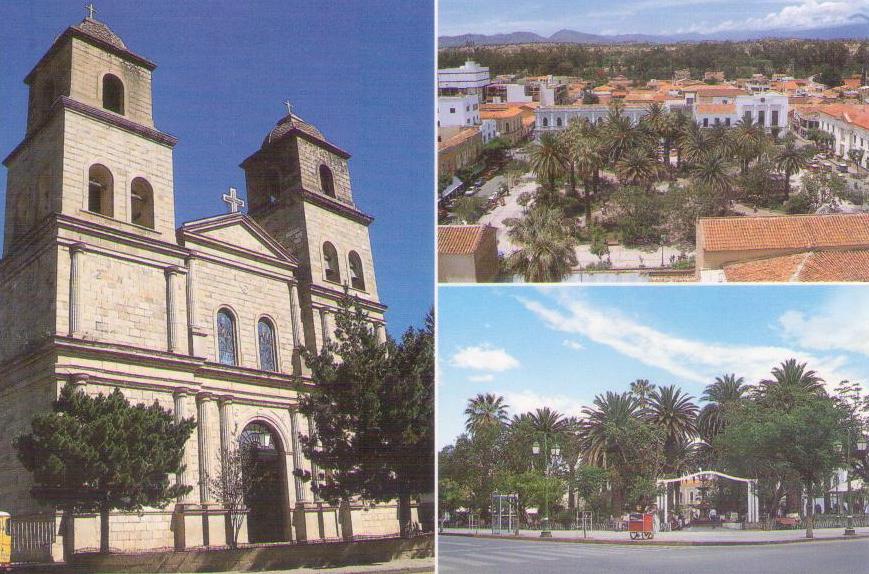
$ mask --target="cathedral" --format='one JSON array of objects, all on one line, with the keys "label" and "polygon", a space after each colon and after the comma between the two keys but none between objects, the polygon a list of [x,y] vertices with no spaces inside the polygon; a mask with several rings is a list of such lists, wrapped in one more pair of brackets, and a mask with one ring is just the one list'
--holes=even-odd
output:
[{"label": "cathedral", "polygon": [[[114,512],[110,518],[110,546],[115,551],[226,545],[228,517],[208,485],[233,441],[254,440],[264,477],[253,496],[240,542],[311,541],[398,533],[397,504],[352,503],[334,507],[319,499],[293,471],[318,472],[300,450],[299,436],[309,433],[309,421],[297,411],[300,393],[313,384],[299,350],[319,350],[335,329],[334,314],[346,289],[362,303],[380,337],[385,339],[384,306],[379,301],[368,228],[373,219],[357,208],[352,192],[347,153],[290,110],[264,137],[261,147],[242,161],[249,205],[246,214],[234,189],[224,196],[229,213],[175,225],[172,151],[177,139],[155,127],[152,112],[152,61],[130,50],[121,38],[92,15],[63,31],[24,80],[29,89],[26,135],[3,161],[8,171],[3,257],[0,263],[0,433],[0,509],[16,515],[54,515],[54,510],[37,504],[31,496],[32,478],[17,460],[11,439],[28,431],[34,414],[47,411],[64,384],[76,385],[88,394],[107,393],[118,387],[131,403],[159,403],[180,418],[194,417],[198,424],[184,451],[185,471],[175,479],[194,488],[174,504],[137,513]],[[81,550],[99,546],[99,517],[78,515],[62,544]]]}]

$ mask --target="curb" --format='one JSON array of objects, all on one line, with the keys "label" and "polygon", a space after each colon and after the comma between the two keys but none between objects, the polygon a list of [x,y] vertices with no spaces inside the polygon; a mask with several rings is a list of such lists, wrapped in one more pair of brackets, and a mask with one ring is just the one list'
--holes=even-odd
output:
[{"label": "curb", "polygon": [[531,542],[553,542],[575,544],[586,544],[632,546],[756,546],[809,543],[861,539],[869,539],[869,534],[862,534],[851,536],[830,537],[826,538],[746,541],[667,541],[645,540],[641,541],[621,540],[558,538],[546,538],[519,536],[501,536],[482,534],[444,533],[438,536],[449,536],[501,540],[507,540]]}]

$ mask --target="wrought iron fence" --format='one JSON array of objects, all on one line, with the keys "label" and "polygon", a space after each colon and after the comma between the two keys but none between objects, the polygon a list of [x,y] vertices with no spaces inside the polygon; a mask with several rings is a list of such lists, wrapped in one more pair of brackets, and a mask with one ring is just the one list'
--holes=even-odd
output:
[{"label": "wrought iron fence", "polygon": [[13,517],[10,521],[10,531],[12,538],[12,561],[20,563],[33,562],[43,562],[51,560],[51,549],[56,540],[56,523],[54,515],[30,515]]}]

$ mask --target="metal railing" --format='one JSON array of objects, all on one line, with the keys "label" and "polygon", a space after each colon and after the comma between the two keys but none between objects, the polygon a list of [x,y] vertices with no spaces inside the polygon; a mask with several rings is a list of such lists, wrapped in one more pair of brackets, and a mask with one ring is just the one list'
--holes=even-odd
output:
[{"label": "metal railing", "polygon": [[24,563],[29,562],[41,562],[50,561],[52,546],[56,540],[56,526],[55,515],[33,515],[12,517],[10,521],[10,531],[12,538],[12,562]]}]

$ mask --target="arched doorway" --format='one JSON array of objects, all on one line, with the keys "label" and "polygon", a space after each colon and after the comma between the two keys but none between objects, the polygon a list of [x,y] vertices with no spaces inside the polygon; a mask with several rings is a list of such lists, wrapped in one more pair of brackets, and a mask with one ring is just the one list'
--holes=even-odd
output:
[{"label": "arched doorway", "polygon": [[240,448],[250,448],[252,461],[250,472],[256,473],[256,479],[250,492],[246,498],[245,503],[249,510],[248,519],[248,538],[251,543],[274,542],[287,541],[286,528],[286,517],[288,504],[287,493],[286,460],[285,451],[277,434],[269,425],[256,420],[246,426],[239,439]]}]

